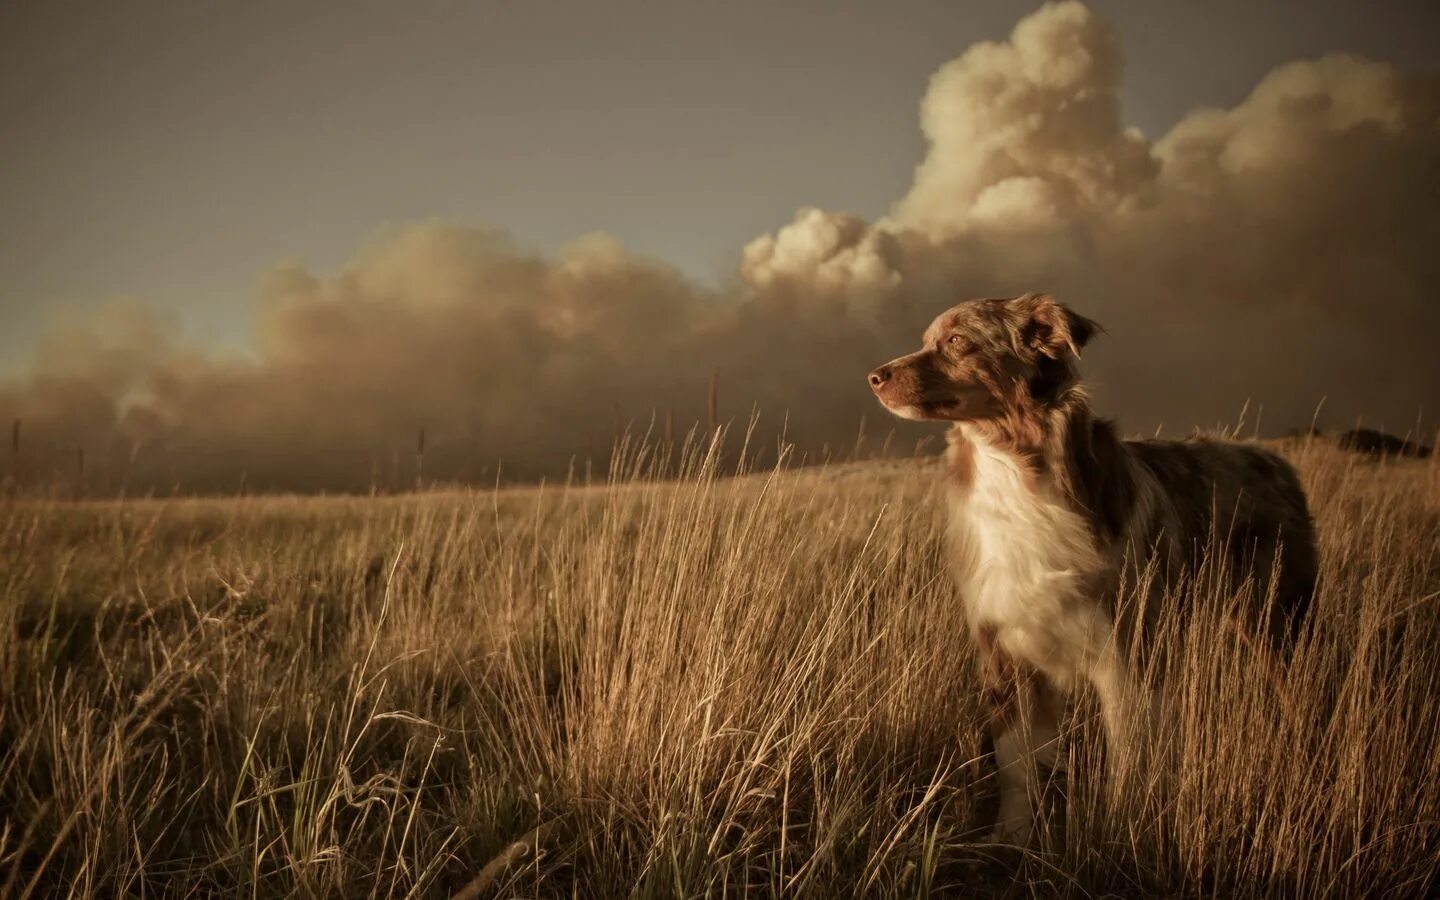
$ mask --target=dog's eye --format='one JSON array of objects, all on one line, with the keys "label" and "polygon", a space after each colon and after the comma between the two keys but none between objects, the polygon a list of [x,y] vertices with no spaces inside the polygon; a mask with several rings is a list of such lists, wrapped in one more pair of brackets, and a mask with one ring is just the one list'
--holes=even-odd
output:
[{"label": "dog's eye", "polygon": [[950,345],[954,345],[958,344],[962,340],[962,336],[958,334],[952,334],[947,338],[946,343]]}]

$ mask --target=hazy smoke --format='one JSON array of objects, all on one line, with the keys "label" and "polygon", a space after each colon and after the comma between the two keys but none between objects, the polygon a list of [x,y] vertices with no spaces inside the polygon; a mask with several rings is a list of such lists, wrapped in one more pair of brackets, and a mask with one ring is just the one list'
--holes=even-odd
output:
[{"label": "hazy smoke", "polygon": [[1271,72],[1237,108],[1194,111],[1156,142],[1125,126],[1116,94],[1124,66],[1113,32],[1077,2],[1049,5],[1020,22],[1008,42],[978,44],[934,73],[921,110],[929,150],[908,193],[881,222],[814,209],[743,249],[740,291],[713,292],[601,235],[585,238],[552,259],[525,252],[501,233],[442,223],[413,224],[375,241],[333,277],[291,266],[272,273],[257,303],[254,356],[224,361],[180,344],[175,326],[139,303],[117,304],[54,333],[24,381],[0,387],[0,416],[23,419],[23,462],[33,473],[79,465],[76,448],[86,448],[90,479],[112,486],[234,489],[243,476],[252,487],[352,489],[414,481],[419,428],[425,428],[427,477],[491,480],[498,458],[515,478],[563,472],[574,457],[604,457],[618,428],[672,418],[676,434],[706,419],[706,383],[719,370],[722,419],[746,419],[751,410],[809,450],[852,442],[861,418],[914,438],[915,427],[883,420],[862,379],[870,366],[912,348],[925,321],[956,299],[1048,288],[1109,328],[1086,362],[1103,406],[1132,431],[1231,421],[1247,399],[1262,405],[1268,431],[1306,425],[1323,396],[1322,422],[1407,428],[1440,398],[1440,358],[1431,347],[1440,312],[1440,79],[1347,55],[1289,64]]},{"label": "hazy smoke", "polygon": [[910,190],[887,218],[868,227],[852,217],[807,210],[774,237],[759,238],[747,248],[741,274],[758,289],[776,285],[881,307],[900,297],[932,309],[948,298],[1048,288],[1106,325],[1111,335],[1096,346],[1089,368],[1106,406],[1134,430],[1165,423],[1172,432],[1234,419],[1245,400],[1261,405],[1271,431],[1306,425],[1323,397],[1322,421],[1349,426],[1357,419],[1403,431],[1440,399],[1440,359],[1430,345],[1440,314],[1440,79],[1345,54],[1289,64],[1270,72],[1239,107],[1195,110],[1154,144],[1123,124],[1116,93],[1123,67],[1113,33],[1078,2],[1049,5],[1019,23],[1007,44],[979,44],[935,73],[922,106],[922,125],[931,146]]}]

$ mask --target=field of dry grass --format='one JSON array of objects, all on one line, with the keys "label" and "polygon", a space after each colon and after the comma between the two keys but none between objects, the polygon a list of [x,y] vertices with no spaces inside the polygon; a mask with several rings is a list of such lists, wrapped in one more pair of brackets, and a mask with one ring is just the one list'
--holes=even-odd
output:
[{"label": "field of dry grass", "polygon": [[1288,446],[1310,492],[1323,543],[1323,578],[1314,621],[1286,668],[1204,615],[1164,637],[1178,660],[1168,765],[1107,789],[1099,775],[1103,743],[1093,703],[1082,700],[1067,723],[1061,776],[1042,845],[1027,852],[985,844],[993,779],[962,616],[939,560],[935,465],[872,463],[716,478],[702,460],[674,481],[374,498],[261,498],[73,503],[7,501],[0,520],[0,896],[443,896],[466,887],[517,838],[534,833],[539,853],[513,854],[483,896],[1179,896],[1413,897],[1435,890],[1440,867],[1440,463],[1379,463],[1315,442]]}]

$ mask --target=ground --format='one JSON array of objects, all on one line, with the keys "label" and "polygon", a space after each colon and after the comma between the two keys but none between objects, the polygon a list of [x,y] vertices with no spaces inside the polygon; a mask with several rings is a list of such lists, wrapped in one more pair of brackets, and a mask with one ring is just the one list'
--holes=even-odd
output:
[{"label": "ground", "polygon": [[1178,896],[1412,897],[1435,889],[1440,867],[1440,463],[1359,458],[1314,439],[1284,447],[1301,470],[1320,528],[1324,569],[1313,621],[1287,664],[1210,615],[1167,629],[1175,713],[1166,732],[1170,763],[1106,789],[1094,703],[1083,696],[1070,717],[1042,844],[1026,852],[985,843],[993,776],[963,618],[939,558],[938,466],[922,462],[856,464],[719,477],[703,459],[676,471],[639,462],[621,486],[579,485],[389,497],[0,502],[0,896],[445,896],[473,884],[485,896]]}]

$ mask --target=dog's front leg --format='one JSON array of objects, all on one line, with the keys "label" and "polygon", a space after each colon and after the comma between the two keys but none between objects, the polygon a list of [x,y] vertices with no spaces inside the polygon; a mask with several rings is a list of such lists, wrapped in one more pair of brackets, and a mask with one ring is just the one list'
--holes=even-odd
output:
[{"label": "dog's front leg", "polygon": [[991,837],[994,842],[1027,846],[1033,838],[1036,812],[1048,774],[1055,766],[1058,755],[1058,700],[1055,690],[1040,671],[1017,661],[995,643],[993,629],[982,629],[980,634],[981,672],[989,705],[999,790],[999,812]]}]

